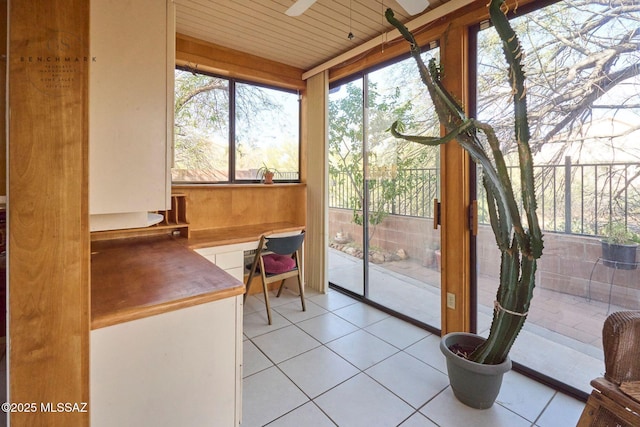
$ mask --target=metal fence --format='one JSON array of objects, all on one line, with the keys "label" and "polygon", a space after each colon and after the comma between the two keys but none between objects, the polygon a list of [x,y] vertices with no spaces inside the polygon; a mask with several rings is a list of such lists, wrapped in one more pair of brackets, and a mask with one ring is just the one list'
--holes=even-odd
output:
[{"label": "metal fence", "polygon": [[[538,213],[542,229],[546,231],[590,235],[602,235],[603,227],[611,222],[623,224],[635,232],[640,232],[640,163],[574,164],[568,156],[562,165],[539,165],[534,167],[538,205]],[[361,210],[363,188],[365,184],[369,195],[369,211],[397,215],[433,218],[433,199],[439,194],[440,172],[437,168],[398,170],[394,176],[383,176],[368,180],[362,185],[345,173],[330,174],[329,207]],[[484,189],[480,184],[477,190],[479,221],[485,224],[489,222]],[[510,167],[509,170],[517,199],[521,201],[519,171],[517,167]]]},{"label": "metal fence", "polygon": [[[439,186],[439,170],[434,168],[398,170],[394,177],[380,177],[368,180],[364,183],[369,194],[369,204],[371,212],[383,211],[389,214],[406,216],[425,217],[433,217],[433,211],[432,200],[437,197]],[[329,206],[334,208],[355,209],[361,209],[363,189],[354,179],[346,173],[330,174]]]}]

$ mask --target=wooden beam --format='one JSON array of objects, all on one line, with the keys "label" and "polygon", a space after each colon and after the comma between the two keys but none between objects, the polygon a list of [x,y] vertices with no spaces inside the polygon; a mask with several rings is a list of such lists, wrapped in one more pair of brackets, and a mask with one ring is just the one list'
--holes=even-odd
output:
[{"label": "wooden beam", "polygon": [[[35,403],[36,411],[10,413],[11,426],[85,426],[89,424],[88,412],[89,392],[89,254],[88,197],[88,70],[91,59],[89,49],[89,2],[82,0],[23,0],[11,3],[9,14],[9,104],[10,108],[8,152],[9,212],[8,268],[9,272],[9,393],[12,402]],[[48,404],[55,408],[58,402],[78,403],[77,412],[50,413],[46,411]]]},{"label": "wooden beam", "polygon": [[251,55],[184,35],[178,34],[176,38],[176,64],[186,66],[224,76],[245,79],[260,83],[268,84],[291,89],[304,90],[306,85],[302,78],[303,70],[273,61]]},{"label": "wooden beam", "polygon": [[[442,275],[441,280],[442,334],[455,331],[469,331],[471,310],[470,299],[471,276],[470,271],[470,232],[467,213],[470,205],[470,183],[469,168],[471,161],[468,154],[453,140],[441,147],[441,183],[441,224]],[[441,64],[443,69],[448,71],[443,77],[443,83],[454,97],[463,101],[463,105],[469,105],[465,102],[469,85],[466,76],[468,31],[466,27],[457,26],[446,32],[441,41]],[[452,309],[447,307],[447,292],[455,295],[456,306]]]},{"label": "wooden beam", "polygon": [[[0,56],[4,64],[0,69],[0,82],[6,83],[7,73],[6,61],[7,55],[7,32],[8,28],[7,11],[7,0],[0,0]],[[0,195],[6,196],[6,139],[3,138],[0,143]],[[4,118],[0,122],[0,135],[6,136],[6,128],[7,124],[5,119],[6,115],[6,84],[2,84],[0,88],[0,117]]]},{"label": "wooden beam", "polygon": [[[306,80],[312,76],[341,64],[349,62],[354,58],[380,47],[384,49],[385,44],[401,39],[400,31],[393,29],[382,34],[316,67],[304,73],[302,77]],[[446,3],[415,18],[405,24],[409,31],[414,31],[422,27],[433,24],[448,15],[455,13],[459,13],[460,9],[474,3],[475,0],[451,0]]]}]

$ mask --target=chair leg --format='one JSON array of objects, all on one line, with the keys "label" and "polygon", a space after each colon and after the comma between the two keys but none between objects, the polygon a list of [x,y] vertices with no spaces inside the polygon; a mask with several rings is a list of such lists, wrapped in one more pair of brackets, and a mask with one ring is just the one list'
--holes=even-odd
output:
[{"label": "chair leg", "polygon": [[268,286],[263,280],[263,290],[265,301],[266,308],[268,320],[268,324],[272,326],[272,320],[270,308],[268,293]]},{"label": "chair leg", "polygon": [[243,296],[243,303],[246,303],[247,297],[248,297],[251,284],[253,277],[254,271],[253,273],[253,269],[249,274],[247,282],[245,285],[245,292]]},{"label": "chair leg", "polygon": [[276,295],[276,297],[280,297],[281,293],[283,289],[284,284],[286,279],[283,279],[280,284],[279,289]]},{"label": "chair leg", "polygon": [[256,274],[256,269],[259,263],[260,256],[258,255],[261,253],[264,243],[265,238],[262,235],[256,250],[256,254],[252,263],[250,272],[248,276],[247,282],[245,285],[245,292],[243,298],[243,302],[246,302],[252,282],[255,272]]},{"label": "chair leg", "polygon": [[253,264],[252,269],[248,277],[247,282],[245,285],[245,292],[243,296],[243,303],[246,303],[246,300],[249,294],[249,292],[252,281],[254,275],[255,265],[254,266]]},{"label": "chair leg", "polygon": [[302,311],[306,311],[306,308],[304,296],[304,292],[302,284],[302,278],[300,270],[298,270],[298,276],[297,274],[298,282],[299,292],[301,300],[302,306]]}]

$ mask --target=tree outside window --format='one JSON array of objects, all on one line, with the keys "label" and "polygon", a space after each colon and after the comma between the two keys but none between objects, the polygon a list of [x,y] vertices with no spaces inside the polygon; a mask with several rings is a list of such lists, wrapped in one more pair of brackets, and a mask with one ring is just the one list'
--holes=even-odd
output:
[{"label": "tree outside window", "polygon": [[184,69],[175,69],[175,80],[174,164],[172,170],[173,182],[191,183],[248,182],[260,180],[257,171],[264,165],[277,170],[276,180],[299,181],[299,106],[298,95],[292,92],[224,78]]}]

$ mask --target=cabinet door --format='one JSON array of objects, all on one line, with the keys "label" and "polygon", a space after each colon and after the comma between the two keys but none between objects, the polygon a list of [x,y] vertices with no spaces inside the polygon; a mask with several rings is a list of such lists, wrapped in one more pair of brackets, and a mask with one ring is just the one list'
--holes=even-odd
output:
[{"label": "cabinet door", "polygon": [[246,250],[251,250],[257,248],[257,242],[247,242],[247,243],[227,245],[211,247],[196,249],[195,251],[228,273],[239,281],[244,282],[244,274],[245,270],[244,261],[244,254]]},{"label": "cabinet door", "polygon": [[164,0],[93,0],[91,4],[91,56],[96,59],[90,65],[89,105],[90,123],[90,214],[107,214],[170,209],[170,154],[173,126],[173,77],[175,42],[173,2]]},{"label": "cabinet door", "polygon": [[241,295],[91,331],[91,425],[95,427],[127,427],[150,426],[158,427],[195,426],[227,427],[239,424],[241,401],[242,329],[242,297]]},{"label": "cabinet door", "polygon": [[244,255],[243,251],[232,251],[230,252],[224,252],[216,254],[216,259],[215,263],[221,268],[225,270],[242,267],[244,259]]}]

